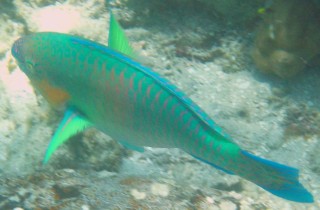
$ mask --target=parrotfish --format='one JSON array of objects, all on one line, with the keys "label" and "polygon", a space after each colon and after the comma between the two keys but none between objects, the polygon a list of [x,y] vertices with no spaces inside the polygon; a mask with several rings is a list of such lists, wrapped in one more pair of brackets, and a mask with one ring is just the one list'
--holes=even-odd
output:
[{"label": "parrotfish", "polygon": [[130,46],[122,28],[111,13],[108,46],[103,45],[80,37],[66,34],[50,32],[40,32],[25,36],[15,41],[12,47],[12,54],[15,58],[21,70],[27,75],[35,89],[39,91],[47,101],[56,107],[65,107],[65,114],[50,142],[44,158],[46,164],[54,151],[72,136],[90,127],[94,127],[110,136],[126,147],[135,150],[142,152],[145,146],[163,148],[180,148],[194,157],[219,169],[229,174],[235,174],[248,180],[275,195],[291,201],[313,203],[313,197],[298,180],[299,173],[297,169],[261,158],[241,149],[230,136],[226,135],[216,123],[197,105],[169,81],[137,61],[137,55]]}]

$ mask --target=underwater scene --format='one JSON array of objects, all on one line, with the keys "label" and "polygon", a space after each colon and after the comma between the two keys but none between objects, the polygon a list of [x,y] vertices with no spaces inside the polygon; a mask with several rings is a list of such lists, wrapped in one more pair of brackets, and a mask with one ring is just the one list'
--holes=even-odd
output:
[{"label": "underwater scene", "polygon": [[315,0],[151,0],[0,0],[0,210],[120,210],[124,209],[231,210],[320,210],[320,0]]}]

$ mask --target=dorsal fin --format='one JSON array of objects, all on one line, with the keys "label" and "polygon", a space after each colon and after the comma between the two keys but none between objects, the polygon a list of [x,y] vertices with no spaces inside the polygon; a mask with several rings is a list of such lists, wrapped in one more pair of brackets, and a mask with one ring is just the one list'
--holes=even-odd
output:
[{"label": "dorsal fin", "polygon": [[129,43],[128,39],[125,34],[124,31],[118,22],[115,18],[112,12],[110,10],[110,23],[109,32],[108,45],[110,48],[120,52],[132,58],[136,57],[132,48]]}]

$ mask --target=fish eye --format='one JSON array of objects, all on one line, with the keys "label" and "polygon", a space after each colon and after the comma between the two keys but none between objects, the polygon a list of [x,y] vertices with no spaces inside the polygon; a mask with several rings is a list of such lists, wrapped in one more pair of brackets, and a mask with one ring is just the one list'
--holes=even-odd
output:
[{"label": "fish eye", "polygon": [[30,61],[26,61],[25,64],[29,72],[30,71],[31,73],[35,73],[34,63]]}]

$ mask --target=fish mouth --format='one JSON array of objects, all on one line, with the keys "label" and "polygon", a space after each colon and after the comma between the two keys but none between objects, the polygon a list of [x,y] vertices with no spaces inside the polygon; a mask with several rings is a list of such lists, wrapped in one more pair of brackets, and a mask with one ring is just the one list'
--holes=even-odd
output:
[{"label": "fish mouth", "polygon": [[17,59],[17,61],[22,63],[24,62],[24,58],[22,50],[22,47],[24,40],[23,38],[19,38],[19,39],[15,41],[11,49],[11,52],[13,56]]}]

